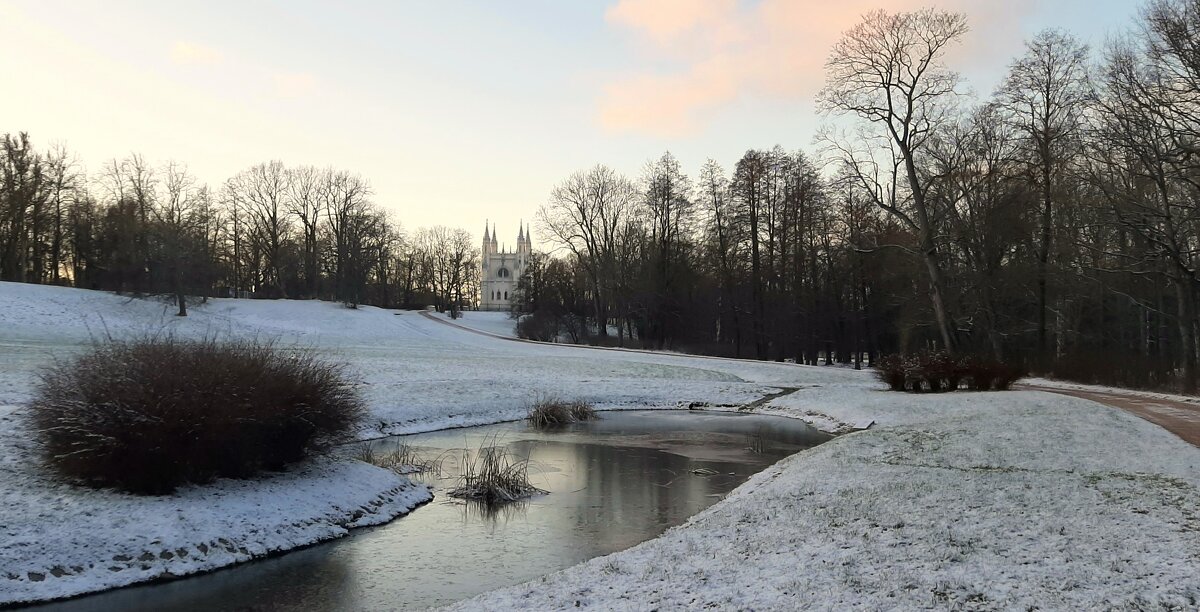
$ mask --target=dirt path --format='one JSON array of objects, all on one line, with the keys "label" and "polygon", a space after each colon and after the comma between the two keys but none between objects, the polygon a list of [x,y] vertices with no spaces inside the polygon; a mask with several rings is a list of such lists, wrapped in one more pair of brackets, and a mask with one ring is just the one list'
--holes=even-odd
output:
[{"label": "dirt path", "polygon": [[1123,409],[1151,422],[1159,425],[1193,445],[1200,447],[1200,403],[1191,402],[1141,395],[1134,391],[1126,393],[1065,389],[1031,384],[1019,386],[1028,389],[1063,394],[1086,399]]}]

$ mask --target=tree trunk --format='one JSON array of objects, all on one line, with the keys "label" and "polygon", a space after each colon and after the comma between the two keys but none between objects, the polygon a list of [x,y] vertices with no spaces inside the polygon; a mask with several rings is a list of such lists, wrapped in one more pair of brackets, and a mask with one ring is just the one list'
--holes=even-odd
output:
[{"label": "tree trunk", "polygon": [[1196,290],[1188,278],[1177,278],[1175,284],[1177,292],[1179,307],[1179,327],[1181,343],[1183,372],[1181,390],[1186,394],[1195,394],[1197,390],[1197,345],[1196,322]]},{"label": "tree trunk", "polygon": [[929,291],[934,312],[945,349],[952,354],[957,351],[957,346],[943,297],[943,284],[942,273],[936,252],[930,248],[925,251],[925,261],[930,279]]}]

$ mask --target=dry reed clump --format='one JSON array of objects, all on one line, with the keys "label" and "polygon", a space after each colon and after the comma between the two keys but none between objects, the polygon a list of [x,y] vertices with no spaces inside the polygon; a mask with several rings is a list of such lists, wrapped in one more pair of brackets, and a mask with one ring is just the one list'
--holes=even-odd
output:
[{"label": "dry reed clump", "polygon": [[553,428],[579,421],[593,420],[598,418],[597,412],[591,404],[583,400],[565,401],[555,398],[542,398],[535,401],[528,409],[527,420],[533,426],[539,428]]},{"label": "dry reed clump", "polygon": [[449,495],[490,505],[515,501],[547,492],[535,486],[530,482],[528,473],[529,463],[527,459],[519,459],[493,439],[484,442],[474,453],[465,449],[463,454],[462,471],[457,486],[449,491]]},{"label": "dry reed clump", "polygon": [[44,371],[28,413],[46,464],[60,476],[85,484],[145,494],[165,494],[186,483],[204,483],[218,477],[247,478],[262,470],[277,470],[346,440],[357,427],[365,411],[357,391],[346,381],[342,367],[319,360],[311,351],[282,351],[255,341],[180,340],[170,336],[154,336],[131,340],[101,341],[81,355],[55,363]]},{"label": "dry reed clump", "polygon": [[440,455],[435,457],[427,457],[417,452],[415,448],[403,442],[396,442],[395,446],[386,450],[380,449],[370,443],[365,443],[359,446],[356,456],[358,460],[402,474],[427,473],[440,474],[444,458]]}]

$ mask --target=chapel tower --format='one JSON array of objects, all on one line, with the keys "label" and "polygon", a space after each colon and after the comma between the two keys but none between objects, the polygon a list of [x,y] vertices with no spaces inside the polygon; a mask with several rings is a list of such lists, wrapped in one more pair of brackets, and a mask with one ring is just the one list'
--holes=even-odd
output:
[{"label": "chapel tower", "polygon": [[520,277],[528,264],[532,251],[531,235],[521,222],[519,226],[519,230],[515,250],[511,251],[498,243],[497,232],[494,223],[490,228],[485,224],[481,253],[480,288],[480,310],[490,310],[505,311],[510,309]]}]

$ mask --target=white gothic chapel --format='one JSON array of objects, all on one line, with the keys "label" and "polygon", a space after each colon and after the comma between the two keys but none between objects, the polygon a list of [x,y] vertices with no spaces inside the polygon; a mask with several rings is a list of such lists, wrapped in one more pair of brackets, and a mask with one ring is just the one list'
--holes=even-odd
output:
[{"label": "white gothic chapel", "polygon": [[499,248],[494,223],[490,232],[486,223],[481,254],[480,310],[509,310],[519,279],[527,264],[532,252],[531,237],[521,223],[515,253]]}]

